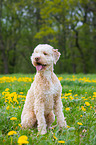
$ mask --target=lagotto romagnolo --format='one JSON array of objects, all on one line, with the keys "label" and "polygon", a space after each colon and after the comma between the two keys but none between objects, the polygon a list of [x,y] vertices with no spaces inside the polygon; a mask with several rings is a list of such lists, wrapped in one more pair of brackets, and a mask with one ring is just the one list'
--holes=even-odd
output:
[{"label": "lagotto romagnolo", "polygon": [[35,76],[35,78],[27,94],[26,99],[22,113],[21,118],[22,129],[23,128],[31,128],[36,125],[37,122],[38,126],[38,130],[40,134],[44,134],[48,131],[46,130],[47,126],[49,128],[54,121],[55,120],[55,116],[56,114],[57,120],[57,122],[60,128],[62,127],[66,127],[67,126],[62,109],[62,103],[61,98],[62,88],[60,82],[57,77],[54,73],[53,70],[53,66],[58,60],[60,56],[60,52],[58,52],[58,50],[47,44],[39,44],[34,50],[34,51],[31,57],[32,63],[34,67],[36,67],[37,72]]}]

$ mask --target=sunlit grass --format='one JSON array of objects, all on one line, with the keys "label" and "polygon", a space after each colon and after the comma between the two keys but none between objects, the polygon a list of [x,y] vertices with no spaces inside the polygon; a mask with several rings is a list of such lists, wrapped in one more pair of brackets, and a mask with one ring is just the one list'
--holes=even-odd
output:
[{"label": "sunlit grass", "polygon": [[[34,79],[34,75],[30,75],[14,74],[15,75],[0,76],[0,144],[10,144],[15,145],[20,143],[23,144],[34,145],[32,144],[43,145],[63,144],[70,145],[86,145],[84,144],[91,145],[95,145],[96,141],[96,110],[95,106],[96,98],[96,75],[85,75],[81,74],[75,75],[70,75],[66,74],[58,75],[59,80],[61,81],[62,87],[62,94],[61,98],[63,103],[63,111],[66,118],[67,124],[67,129],[65,129],[59,130],[58,125],[57,127],[53,127],[52,129],[48,131],[48,133],[42,136],[38,134],[38,132],[36,128],[26,130],[22,130],[22,127],[20,123],[21,121],[21,115],[23,107],[27,92],[30,87],[31,84]],[[56,125],[56,119],[53,125],[53,126]]]}]

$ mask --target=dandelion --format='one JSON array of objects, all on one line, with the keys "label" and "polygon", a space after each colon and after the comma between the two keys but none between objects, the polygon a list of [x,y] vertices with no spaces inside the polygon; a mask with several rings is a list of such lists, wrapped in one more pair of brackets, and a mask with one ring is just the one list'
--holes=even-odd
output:
[{"label": "dandelion", "polygon": [[17,142],[21,145],[24,144],[28,144],[30,142],[26,140],[28,139],[28,137],[24,135],[23,135],[19,137]]},{"label": "dandelion", "polygon": [[52,137],[57,140],[58,138],[54,136]]},{"label": "dandelion", "polygon": [[75,94],[74,97],[77,97],[78,95],[79,94]]},{"label": "dandelion", "polygon": [[85,97],[80,97],[83,99],[85,99]]},{"label": "dandelion", "polygon": [[71,92],[73,90],[68,90]]},{"label": "dandelion", "polygon": [[58,143],[65,143],[65,141],[58,141]]},{"label": "dandelion", "polygon": [[72,96],[68,97],[72,100],[74,99]]},{"label": "dandelion", "polygon": [[69,111],[71,109],[68,107],[64,110]]},{"label": "dandelion", "polygon": [[22,125],[20,124],[17,125],[22,128]]},{"label": "dandelion", "polygon": [[25,102],[24,98],[23,100],[20,100],[24,102]]},{"label": "dandelion", "polygon": [[87,100],[89,99],[85,99],[83,100]]},{"label": "dandelion", "polygon": [[94,100],[94,98],[90,99],[93,100]]},{"label": "dandelion", "polygon": [[58,77],[59,81],[63,80],[63,77],[59,77],[59,79]]},{"label": "dandelion", "polygon": [[84,125],[80,122],[77,122],[78,125]]},{"label": "dandelion", "polygon": [[13,135],[18,133],[15,131],[10,131],[9,133],[8,131],[8,136]]},{"label": "dandelion", "polygon": [[11,120],[17,120],[17,118],[16,117],[12,117],[12,118],[9,119]]},{"label": "dandelion", "polygon": [[65,98],[63,99],[68,99],[68,97],[63,97],[65,96],[61,97],[61,99]]},{"label": "dandelion", "polygon": [[6,108],[8,111],[10,107],[8,106]]},{"label": "dandelion", "polygon": [[66,99],[68,99],[68,97],[63,97]]},{"label": "dandelion", "polygon": [[5,90],[6,92],[9,91],[9,88],[6,88]]},{"label": "dandelion", "polygon": [[71,127],[67,125],[67,128],[69,128]]},{"label": "dandelion", "polygon": [[96,92],[93,92],[93,96],[95,99],[96,96]]},{"label": "dandelion", "polygon": [[90,103],[89,102],[85,102],[85,103],[86,106],[90,106]]},{"label": "dandelion", "polygon": [[90,109],[92,109],[92,106],[90,106]]},{"label": "dandelion", "polygon": [[73,93],[65,93],[65,96],[69,96]]},{"label": "dandelion", "polygon": [[20,92],[20,94],[25,94],[22,92]]},{"label": "dandelion", "polygon": [[87,110],[83,107],[85,106],[81,106],[82,111],[86,111]]}]

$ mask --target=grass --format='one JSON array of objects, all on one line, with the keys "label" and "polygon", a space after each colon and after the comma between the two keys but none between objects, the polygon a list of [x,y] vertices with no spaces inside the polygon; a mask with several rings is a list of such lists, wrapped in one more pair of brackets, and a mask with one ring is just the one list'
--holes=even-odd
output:
[{"label": "grass", "polygon": [[[23,107],[27,92],[33,80],[34,75],[32,75],[12,74],[14,75],[0,75],[0,129],[0,145],[18,145],[18,138],[21,142],[22,145],[24,142],[29,145],[51,145],[55,144],[60,145],[58,144],[73,145],[95,145],[96,143],[96,105],[96,76],[95,74],[91,75],[90,74],[86,75],[82,74],[74,75],[70,75],[66,74],[58,75],[60,82],[61,80],[62,88],[62,94],[61,98],[63,103],[63,108],[64,116],[66,117],[67,125],[67,129],[63,128],[60,132],[58,126],[52,129],[53,130],[48,130],[47,134],[43,135],[39,135],[37,129],[35,128],[26,130],[22,130],[22,128],[20,124],[21,120],[20,119]],[[15,131],[16,135],[12,132],[10,132],[14,135],[9,135],[10,131]],[[56,123],[56,119],[53,124],[54,126]],[[22,137],[23,139],[19,138]]]}]

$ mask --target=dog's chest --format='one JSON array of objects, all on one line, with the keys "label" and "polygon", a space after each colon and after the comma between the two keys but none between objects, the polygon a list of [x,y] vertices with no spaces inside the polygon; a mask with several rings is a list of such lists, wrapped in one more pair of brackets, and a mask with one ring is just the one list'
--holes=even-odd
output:
[{"label": "dog's chest", "polygon": [[49,89],[46,89],[44,92],[44,98],[45,110],[46,110],[45,113],[46,114],[50,112],[52,109],[53,111],[54,101],[54,97],[53,97],[55,92],[54,89],[54,85],[52,84],[51,83]]},{"label": "dog's chest", "polygon": [[49,81],[47,81],[49,82],[44,85],[44,91],[45,95],[51,96],[49,95],[53,96],[57,94],[56,93],[58,92],[58,86],[55,82],[54,84],[51,80]]}]

